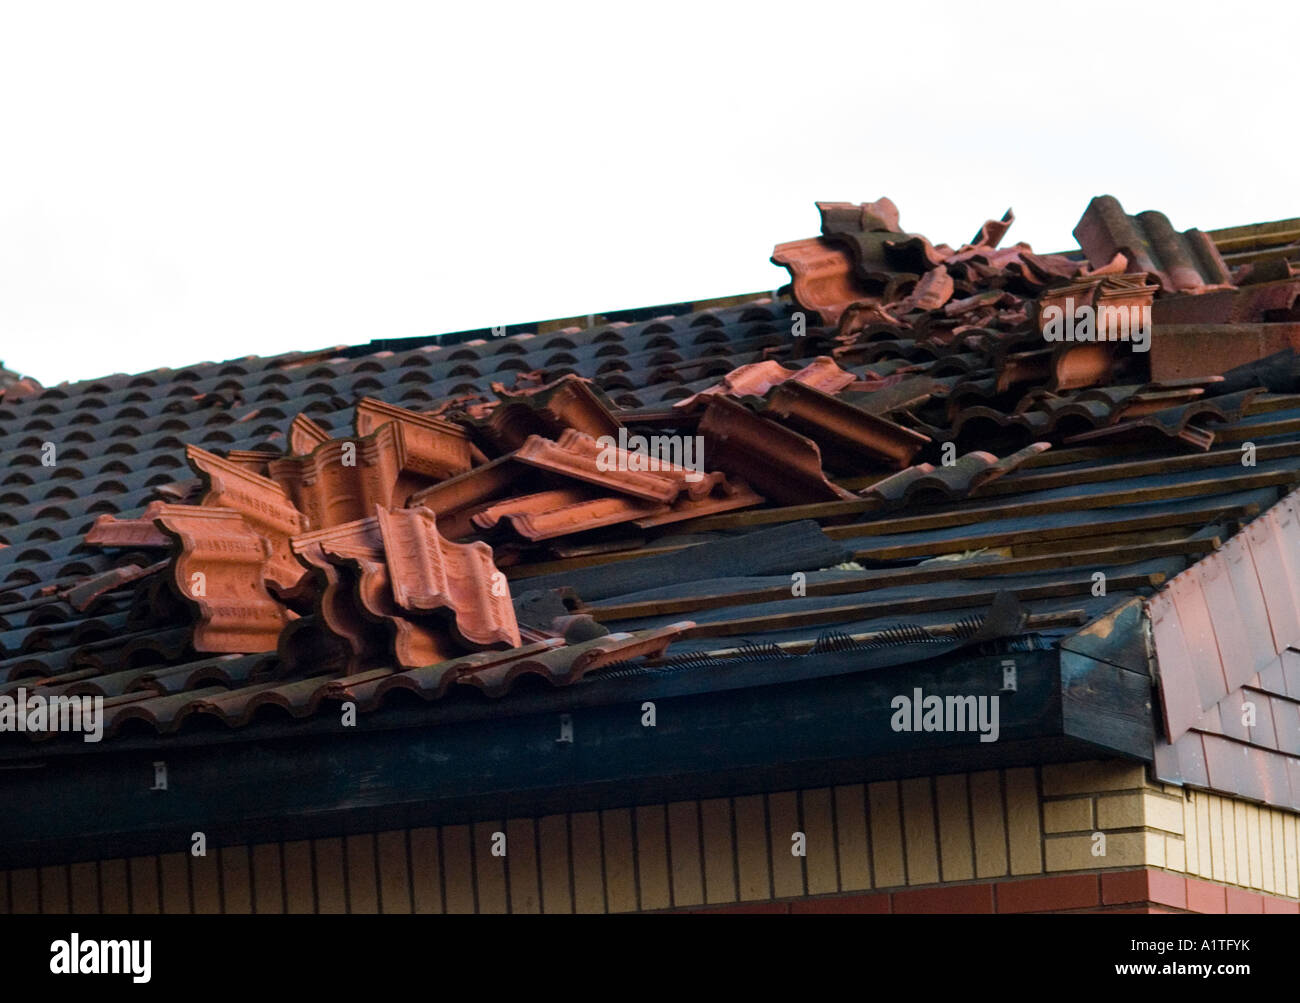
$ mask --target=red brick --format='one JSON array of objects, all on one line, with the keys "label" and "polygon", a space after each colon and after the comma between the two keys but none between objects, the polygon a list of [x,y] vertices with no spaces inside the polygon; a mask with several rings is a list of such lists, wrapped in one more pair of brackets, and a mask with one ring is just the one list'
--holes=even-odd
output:
[{"label": "red brick", "polygon": [[789,903],[780,903],[752,903],[703,908],[686,910],[686,912],[697,914],[789,914]]},{"label": "red brick", "polygon": [[1270,896],[1264,896],[1264,913],[1269,914],[1300,914],[1300,902],[1286,900],[1277,898]]},{"label": "red brick", "polygon": [[1147,900],[1148,894],[1147,870],[1144,868],[1133,870],[1101,874],[1101,900],[1104,905],[1143,902]]},{"label": "red brick", "polygon": [[1147,869],[1148,901],[1180,909],[1187,909],[1187,880],[1183,876],[1156,869]]},{"label": "red brick", "polygon": [[1225,887],[1194,879],[1187,879],[1186,883],[1187,891],[1187,902],[1189,910],[1196,913],[1211,914],[1218,914],[1226,912]]},{"label": "red brick", "polygon": [[1094,906],[1100,903],[1098,881],[1096,874],[1084,874],[1002,882],[995,886],[998,912],[1036,912],[1080,908]]},{"label": "red brick", "polygon": [[974,914],[993,914],[993,887],[989,884],[973,885],[941,887],[895,892],[893,898],[894,913],[899,914],[915,914],[920,913],[943,914],[965,913]]},{"label": "red brick", "polygon": [[888,914],[890,910],[890,896],[886,893],[869,895],[841,896],[796,901],[791,903],[791,914]]},{"label": "red brick", "polygon": [[1263,896],[1233,888],[1226,888],[1226,911],[1231,914],[1236,913],[1263,913]]}]

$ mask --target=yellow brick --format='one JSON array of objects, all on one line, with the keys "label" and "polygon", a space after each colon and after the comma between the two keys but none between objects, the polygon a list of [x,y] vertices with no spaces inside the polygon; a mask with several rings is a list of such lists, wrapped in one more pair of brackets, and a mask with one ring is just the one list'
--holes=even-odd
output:
[{"label": "yellow brick", "polygon": [[906,884],[906,877],[899,803],[898,783],[892,781],[872,783],[868,785],[870,836],[877,887],[894,887]]},{"label": "yellow brick", "polygon": [[1297,844],[1300,840],[1300,821],[1296,816],[1288,814],[1283,817],[1283,828],[1284,866],[1286,885],[1286,894],[1291,897],[1300,897],[1300,849]]},{"label": "yellow brick", "polygon": [[1109,760],[1066,764],[1049,764],[1042,767],[1043,793],[1047,796],[1091,793],[1104,791],[1141,789],[1146,786],[1145,768],[1140,764]]},{"label": "yellow brick", "polygon": [[960,774],[936,777],[936,787],[942,878],[944,882],[968,880],[975,878],[971,839],[971,826],[966,775]]},{"label": "yellow brick", "polygon": [[901,785],[908,884],[932,884],[939,882],[939,868],[932,793],[930,777],[904,780]]},{"label": "yellow brick", "polygon": [[995,770],[977,772],[970,775],[970,795],[975,845],[976,877],[1004,876],[1008,873],[1005,815],[1004,817],[1000,773]]},{"label": "yellow brick", "polygon": [[1044,801],[1043,806],[1044,831],[1049,833],[1092,831],[1095,826],[1093,818],[1093,803],[1091,798],[1077,798],[1060,801]]},{"label": "yellow brick", "polygon": [[1284,844],[1284,817],[1281,811],[1270,811],[1271,833],[1271,841],[1274,859],[1273,866],[1275,893],[1281,895],[1287,894],[1286,887]]},{"label": "yellow brick", "polygon": [[[761,794],[734,798],[736,845],[736,857],[738,865],[739,896],[742,901],[765,900],[773,898],[769,862],[769,837],[764,799]],[[776,838],[784,840],[789,837],[784,833],[778,833]]]},{"label": "yellow brick", "polygon": [[1145,863],[1145,838],[1147,834],[1142,832],[1105,833],[1105,855],[1093,856],[1094,838],[1088,835],[1050,836],[1044,840],[1046,867],[1048,872],[1137,866]]},{"label": "yellow brick", "polygon": [[1172,835],[1165,835],[1165,867],[1169,869],[1182,872],[1186,872],[1186,851],[1183,838]]},{"label": "yellow brick", "polygon": [[1201,876],[1214,879],[1215,871],[1213,864],[1213,849],[1211,829],[1210,808],[1211,796],[1198,792],[1195,796],[1196,812],[1196,823],[1198,835],[1198,847],[1200,868],[1199,872]]},{"label": "yellow brick", "polygon": [[1105,832],[1117,829],[1142,827],[1144,823],[1143,795],[1137,793],[1106,796],[1097,798],[1097,827]]},{"label": "yellow brick", "polygon": [[813,895],[837,892],[838,888],[831,790],[827,788],[803,791],[800,796],[802,810],[803,826],[807,840],[805,865],[807,874],[808,894]]},{"label": "yellow brick", "polygon": [[1008,769],[1005,776],[1006,794],[1007,827],[1010,856],[1011,874],[1041,873],[1043,869],[1042,836],[1040,827],[1038,789],[1034,768]]},{"label": "yellow brick", "polygon": [[1200,846],[1196,812],[1196,804],[1193,793],[1192,798],[1184,797],[1182,803],[1186,860],[1186,869],[1188,873],[1201,874],[1200,863]]},{"label": "yellow brick", "polygon": [[[1205,795],[1204,799],[1208,804],[1208,818],[1207,829],[1211,851],[1211,879],[1222,882],[1226,880],[1227,869],[1222,816],[1222,803],[1217,796]],[[1233,858],[1235,864],[1235,854]]]},{"label": "yellow brick", "polygon": [[1184,834],[1183,810],[1180,797],[1176,800],[1169,797],[1150,793],[1143,795],[1145,826],[1180,835]]},{"label": "yellow brick", "polygon": [[860,784],[837,786],[834,791],[838,851],[841,891],[848,891],[871,888],[870,851],[868,836],[864,787]]},{"label": "yellow brick", "polygon": [[1265,892],[1273,893],[1277,891],[1274,875],[1274,860],[1273,843],[1272,812],[1267,809],[1258,809],[1259,823],[1259,840],[1261,859],[1261,887]]},{"label": "yellow brick", "polygon": [[725,798],[701,800],[700,807],[704,853],[704,870],[706,902],[710,904],[734,902],[737,896],[732,837],[732,813],[730,800]]},{"label": "yellow brick", "polygon": [[[767,795],[767,810],[770,828],[772,886],[775,897],[780,898],[801,896],[805,894],[804,857],[794,855],[794,832],[804,831],[799,813],[798,795],[794,791]],[[807,834],[805,830],[804,851],[807,852]]]},{"label": "yellow brick", "polygon": [[[1235,828],[1235,834],[1237,853],[1237,883],[1247,887],[1250,883],[1250,850],[1249,829],[1247,821],[1247,803],[1236,801],[1232,803],[1232,817]],[[1227,810],[1225,806],[1225,827],[1229,824]]]},{"label": "yellow brick", "polygon": [[1145,853],[1144,863],[1158,867],[1165,867],[1165,834],[1149,831],[1144,833]]}]

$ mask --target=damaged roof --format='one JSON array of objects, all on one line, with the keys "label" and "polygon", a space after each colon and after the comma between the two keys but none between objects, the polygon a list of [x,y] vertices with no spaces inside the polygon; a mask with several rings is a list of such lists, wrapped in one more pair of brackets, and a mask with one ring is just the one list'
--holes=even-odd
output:
[{"label": "damaged roof", "polygon": [[[1300,485],[1299,220],[1216,232],[1178,231],[1156,211],[1130,216],[1108,195],[1090,203],[1075,231],[1081,250],[1051,255],[1003,242],[1014,215],[990,219],[957,248],[905,232],[893,202],[820,203],[821,234],[777,245],[771,259],[791,272],[786,294],[618,320],[233,360],[43,388],[14,378],[0,387],[0,692],[103,696],[106,736],[167,742],[187,732],[262,724],[284,734],[351,703],[364,718],[402,707],[472,702],[506,709],[520,687],[594,688],[629,675],[706,690],[815,678],[819,656],[856,651],[855,670],[927,661],[943,654],[1060,650],[1147,674],[1159,730],[1147,743],[1163,777],[1300,809],[1300,616],[1277,597],[1300,595],[1292,553],[1292,492]],[[1124,340],[1054,337],[1049,308],[1134,319]],[[1096,629],[1147,603],[1154,628],[1152,650],[1115,655]],[[1203,577],[1226,561],[1243,619],[1223,618]],[[1223,704],[1254,693],[1268,723],[1236,728]],[[32,733],[0,736],[12,755],[73,740]],[[1228,666],[1240,645],[1231,623],[1250,623],[1252,664]]]}]

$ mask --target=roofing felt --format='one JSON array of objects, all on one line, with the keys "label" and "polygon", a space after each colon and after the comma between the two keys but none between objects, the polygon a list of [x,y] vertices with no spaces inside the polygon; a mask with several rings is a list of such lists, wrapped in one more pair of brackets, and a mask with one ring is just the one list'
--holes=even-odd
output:
[{"label": "roofing felt", "polygon": [[[701,686],[745,684],[744,658],[858,646],[865,666],[911,662],[971,644],[1019,650],[1056,646],[1135,599],[1166,603],[1162,589],[1262,520],[1300,481],[1300,370],[1290,352],[1300,326],[1297,227],[1278,224],[1220,234],[1178,233],[1158,212],[1131,217],[1105,196],[1089,205],[1078,231],[1083,251],[1050,255],[1000,245],[1013,217],[993,218],[957,249],[903,231],[893,203],[821,203],[822,235],[778,246],[772,258],[791,269],[793,296],[593,326],[234,360],[42,388],[10,383],[0,400],[0,690],[105,696],[108,733],[167,737],[215,720],[233,728],[333,714],[349,699],[367,716],[403,700],[507,702],[519,680],[591,688],[612,672],[701,673]],[[1299,691],[1262,661],[1238,686],[1267,695],[1272,731],[1217,730],[1203,720],[1237,690],[1213,688],[1186,700],[1186,671],[1159,629],[1164,742],[1183,755],[1189,733],[1283,766],[1260,799],[1300,808]],[[1042,310],[1070,298],[1075,304],[1151,306],[1157,319],[1148,353],[1123,342],[1045,341]],[[1280,666],[1300,641],[1273,623],[1267,640]],[[662,463],[645,460],[652,445],[677,450]],[[995,603],[1015,600],[1015,616],[993,617]],[[788,679],[810,674],[784,662]]]}]

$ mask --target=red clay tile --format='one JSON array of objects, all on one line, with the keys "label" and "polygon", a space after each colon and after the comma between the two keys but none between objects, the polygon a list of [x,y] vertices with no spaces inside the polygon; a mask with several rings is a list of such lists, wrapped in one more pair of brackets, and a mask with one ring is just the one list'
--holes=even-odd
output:
[{"label": "red clay tile", "polygon": [[777,418],[818,442],[825,456],[829,451],[840,454],[848,463],[856,459],[859,464],[883,462],[896,469],[906,468],[918,451],[931,441],[928,437],[880,417],[821,391],[792,380],[775,387],[769,395],[764,414]]},{"label": "red clay tile", "polygon": [[823,472],[819,447],[812,440],[754,414],[742,405],[722,396],[715,396],[710,400],[699,427],[705,446],[704,456],[707,466],[744,480],[766,497],[786,505],[853,499],[853,494],[830,483]]},{"label": "red clay tile", "polygon": [[594,440],[587,440],[594,448],[569,448],[534,434],[512,455],[519,462],[604,488],[620,494],[666,505],[676,499],[684,486],[682,480],[657,471],[639,470],[633,467],[628,453],[614,448],[612,463],[602,463],[599,456],[601,448]]},{"label": "red clay tile", "polygon": [[1091,201],[1074,232],[1091,264],[1100,265],[1111,261],[1118,252],[1126,256],[1129,272],[1151,272],[1165,291],[1197,291],[1231,283],[1227,268],[1212,240],[1204,233],[1194,228],[1178,234],[1163,213],[1144,212],[1134,216],[1127,216],[1117,200],[1110,196],[1099,196]]},{"label": "red clay tile", "polygon": [[299,456],[309,454],[317,447],[331,438],[327,430],[307,415],[301,413],[294,418],[290,426],[289,439],[290,450],[293,455]]},{"label": "red clay tile", "polygon": [[203,479],[205,492],[202,505],[234,509],[243,516],[251,530],[268,542],[269,550],[265,562],[265,580],[280,589],[292,589],[302,577],[303,569],[293,556],[289,538],[309,528],[308,522],[282,487],[272,480],[196,446],[187,446],[186,456],[191,466]]},{"label": "red clay tile", "polygon": [[448,542],[438,533],[434,514],[426,508],[388,509],[379,506],[376,511],[394,599],[400,608],[416,613],[450,610],[451,625],[458,640],[472,647],[518,647],[521,643],[509,589],[504,575],[495,568],[491,546],[481,542],[465,545]]},{"label": "red clay tile", "polygon": [[100,515],[84,538],[85,543],[92,546],[115,548],[167,548],[170,544],[169,538],[157,528],[154,522],[154,516],[165,503],[160,501],[150,503],[140,517],[133,519],[119,519],[110,515]]},{"label": "red clay tile", "polygon": [[791,275],[794,298],[804,309],[817,313],[826,325],[836,325],[843,310],[850,304],[865,297],[852,278],[852,262],[845,253],[831,246],[821,238],[811,238],[776,245],[771,257],[773,263],[788,269]]},{"label": "red clay tile", "polygon": [[296,617],[268,594],[264,576],[266,545],[263,539],[248,526],[240,512],[228,508],[166,505],[160,507],[155,517],[156,524],[179,544],[171,573],[176,593],[196,610],[193,644],[195,651],[248,653],[275,650],[281,630]]}]

